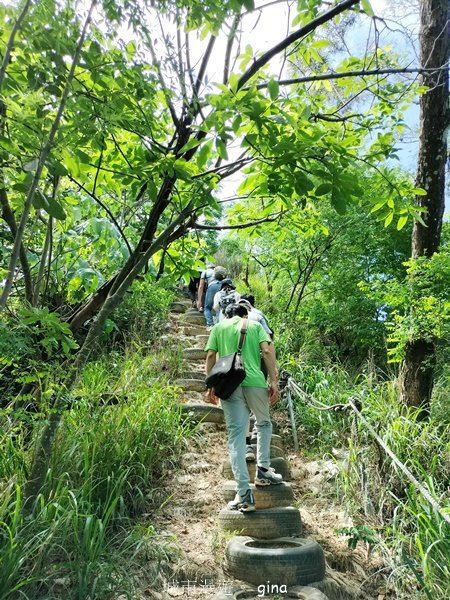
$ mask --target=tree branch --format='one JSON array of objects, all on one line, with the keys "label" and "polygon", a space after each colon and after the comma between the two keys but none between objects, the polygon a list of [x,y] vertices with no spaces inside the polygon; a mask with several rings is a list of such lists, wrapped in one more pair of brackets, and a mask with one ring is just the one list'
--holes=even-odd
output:
[{"label": "tree branch", "polygon": [[[361,77],[375,75],[414,73],[425,73],[449,69],[448,65],[440,68],[408,68],[410,67],[400,68],[374,69],[370,70],[348,71],[344,72],[323,74],[322,75],[308,76],[283,80],[281,80],[277,83],[284,86],[317,81],[339,79],[349,77]],[[257,89],[264,89],[268,87],[268,83],[263,83],[256,86]]]},{"label": "tree branch", "polygon": [[336,16],[356,5],[359,4],[360,0],[345,0],[338,5],[310,22],[306,25],[295,32],[288,36],[256,60],[252,65],[240,78],[237,87],[238,90],[242,89],[245,84],[264,66],[275,56],[299,39],[310,33]]},{"label": "tree branch", "polygon": [[243,229],[255,226],[261,224],[275,221],[285,214],[285,211],[282,211],[272,216],[262,219],[242,224],[223,226],[204,225],[195,222],[190,226],[195,229],[206,230],[234,230]]}]

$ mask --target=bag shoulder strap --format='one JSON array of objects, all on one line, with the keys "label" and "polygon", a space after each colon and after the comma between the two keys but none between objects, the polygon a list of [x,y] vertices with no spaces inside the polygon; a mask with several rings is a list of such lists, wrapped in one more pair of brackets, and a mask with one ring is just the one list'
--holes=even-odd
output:
[{"label": "bag shoulder strap", "polygon": [[243,324],[241,329],[237,352],[239,354],[241,354],[242,348],[244,341],[245,336],[247,332],[248,321],[247,317],[243,319]]}]

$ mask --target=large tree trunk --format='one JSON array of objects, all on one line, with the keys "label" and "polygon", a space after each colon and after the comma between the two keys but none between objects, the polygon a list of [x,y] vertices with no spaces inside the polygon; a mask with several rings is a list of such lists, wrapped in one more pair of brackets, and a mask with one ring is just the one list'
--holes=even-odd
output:
[{"label": "large tree trunk", "polygon": [[[445,201],[445,169],[447,154],[446,130],[449,123],[448,101],[449,97],[449,82],[447,64],[449,53],[449,31],[448,27],[449,7],[449,0],[421,0],[420,48],[421,67],[436,70],[423,73],[423,82],[429,89],[422,95],[420,105],[420,141],[416,184],[427,191],[427,196],[417,196],[418,205],[426,208],[427,212],[424,216],[425,226],[416,220],[414,224],[412,238],[412,258],[430,257],[439,249]],[[435,350],[433,341],[423,339],[415,339],[408,343],[401,371],[401,401],[407,405],[422,408],[424,414],[428,413],[433,384],[433,367]]]}]

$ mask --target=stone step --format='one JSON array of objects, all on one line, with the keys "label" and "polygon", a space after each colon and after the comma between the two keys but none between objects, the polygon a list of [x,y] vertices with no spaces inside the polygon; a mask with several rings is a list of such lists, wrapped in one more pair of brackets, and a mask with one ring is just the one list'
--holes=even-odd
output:
[{"label": "stone step", "polygon": [[182,333],[185,335],[192,337],[196,337],[197,335],[201,335],[205,333],[205,326],[202,327],[188,324],[183,324]]},{"label": "stone step", "polygon": [[[200,379],[204,380],[206,376],[204,370],[198,370],[194,368],[190,370],[181,371],[179,374],[179,378],[182,379]],[[199,366],[197,362],[195,362],[194,364],[195,368]]]},{"label": "stone step", "polygon": [[204,379],[177,379],[174,383],[185,391],[189,391],[204,392],[206,391],[206,387]]},{"label": "stone step", "polygon": [[201,312],[196,314],[186,314],[184,317],[183,321],[179,321],[181,325],[183,322],[188,324],[201,325],[206,325],[206,321],[204,316]]},{"label": "stone step", "polygon": [[206,354],[206,353],[203,349],[199,348],[187,348],[183,349],[183,357],[188,360],[194,361],[205,360]]},{"label": "stone step", "polygon": [[177,302],[172,302],[170,306],[170,311],[176,313],[185,313],[186,311],[186,305],[183,303],[179,302],[175,301]]}]

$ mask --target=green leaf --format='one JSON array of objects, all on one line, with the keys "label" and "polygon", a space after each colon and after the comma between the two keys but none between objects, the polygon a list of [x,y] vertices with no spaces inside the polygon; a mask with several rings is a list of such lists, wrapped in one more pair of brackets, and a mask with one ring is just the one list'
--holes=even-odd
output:
[{"label": "green leaf", "polygon": [[197,154],[197,163],[200,168],[202,168],[206,163],[208,159],[211,155],[211,142],[210,140],[204,144],[201,148]]},{"label": "green leaf", "polygon": [[397,226],[397,230],[401,231],[400,230],[404,227],[408,220],[408,216],[402,216],[398,219]]},{"label": "green leaf", "polygon": [[272,79],[268,82],[267,86],[271,100],[274,101],[278,98],[279,90],[279,84],[277,80]]},{"label": "green leaf", "polygon": [[345,214],[346,212],[346,199],[343,194],[338,191],[334,185],[332,192],[331,198],[331,202],[333,206],[338,213],[339,214]]},{"label": "green leaf", "polygon": [[366,13],[368,16],[372,17],[374,16],[374,12],[369,1],[370,0],[361,0],[361,4],[362,8]]},{"label": "green leaf", "polygon": [[330,183],[321,183],[316,189],[314,193],[317,196],[322,196],[328,193],[332,190],[332,184]]},{"label": "green leaf", "polygon": [[384,227],[388,227],[391,223],[393,219],[394,215],[394,212],[390,212],[385,219],[384,223]]},{"label": "green leaf", "polygon": [[421,188],[413,188],[412,191],[415,195],[420,196],[426,196],[428,192],[425,189]]},{"label": "green leaf", "polygon": [[380,209],[387,203],[388,199],[386,198],[384,199],[383,199],[373,206],[370,212],[372,213],[377,211]]},{"label": "green leaf", "polygon": [[149,196],[152,201],[156,201],[158,194],[158,189],[154,182],[154,181],[149,179],[147,182],[147,192]]},{"label": "green leaf", "polygon": [[61,220],[65,220],[66,218],[66,214],[63,208],[57,201],[52,198],[48,198],[48,209],[45,209],[48,214],[49,214],[56,219]]},{"label": "green leaf", "polygon": [[181,154],[189,150],[198,146],[202,142],[194,138],[192,139],[191,139],[177,152],[180,154]]},{"label": "green leaf", "polygon": [[216,139],[216,148],[219,155],[219,156],[225,160],[228,160],[228,155],[225,143],[220,139]]},{"label": "green leaf", "polygon": [[243,0],[242,3],[245,8],[249,11],[253,11],[255,7],[254,0]]},{"label": "green leaf", "polygon": [[48,200],[40,188],[37,188],[36,193],[34,196],[33,200],[33,204],[34,208],[38,210],[42,209],[48,212],[49,205]]},{"label": "green leaf", "polygon": [[50,172],[51,173],[57,176],[64,176],[68,174],[68,172],[65,166],[61,163],[57,161],[53,161],[47,165]]}]

